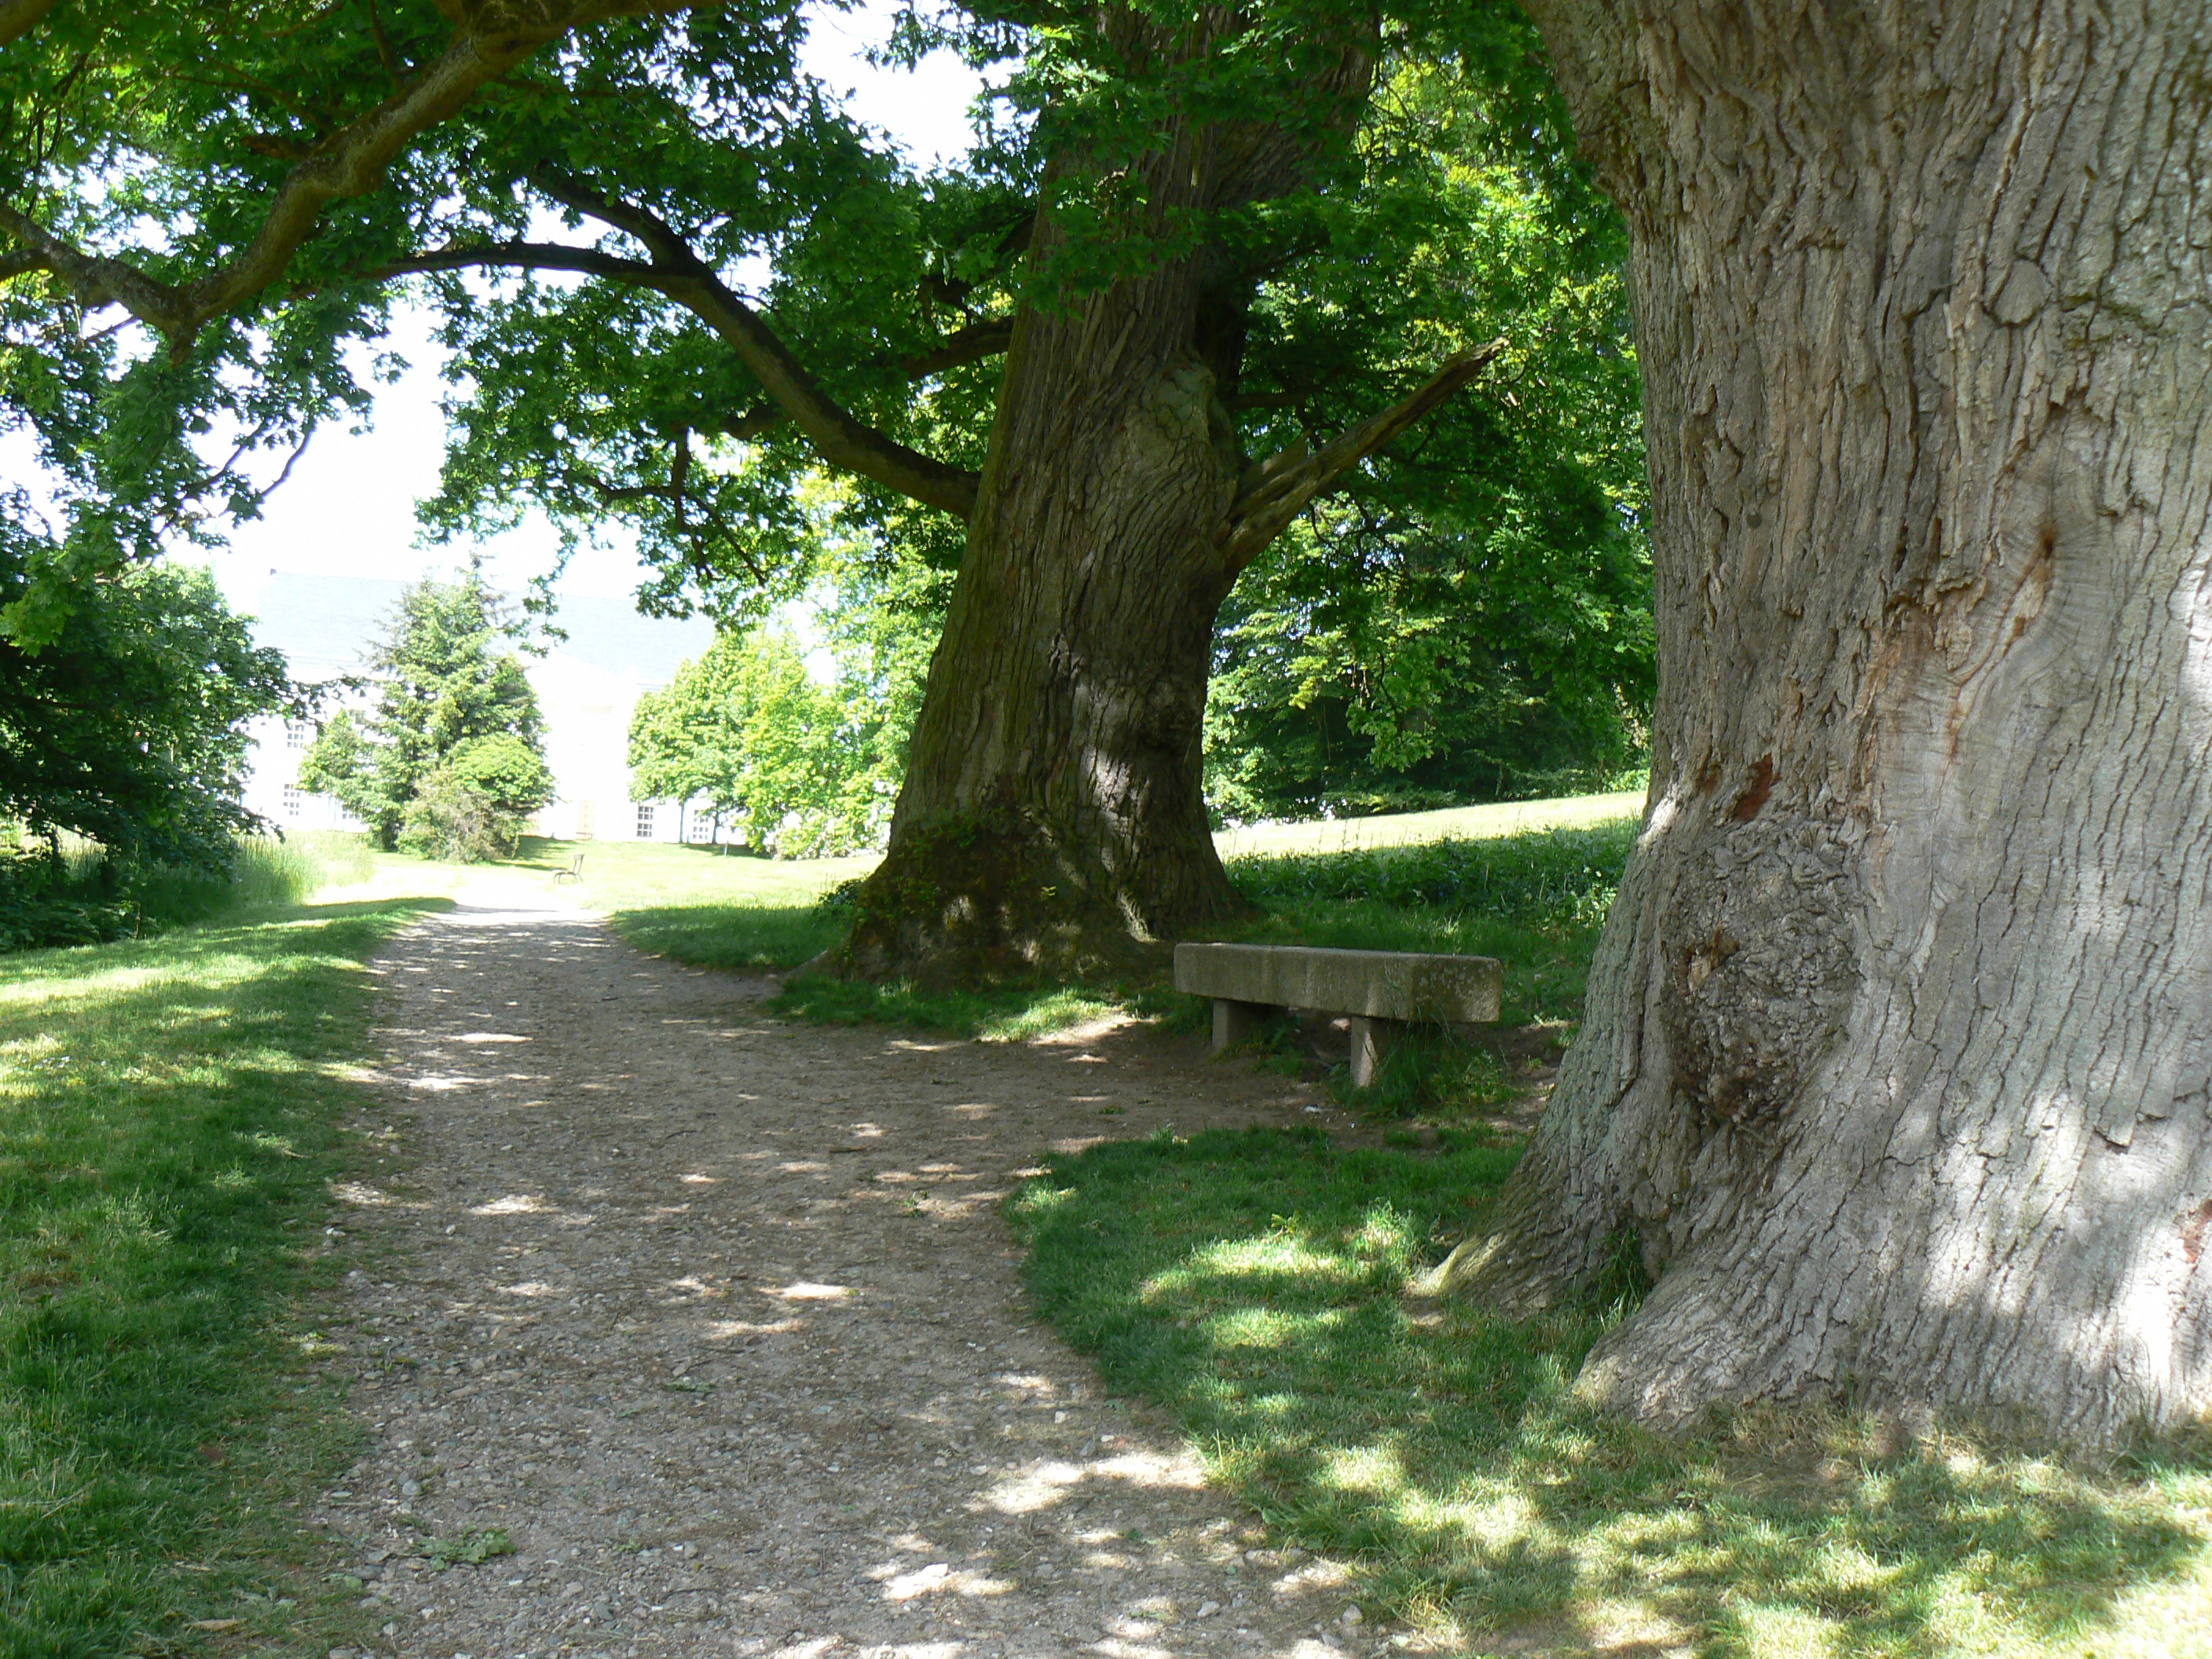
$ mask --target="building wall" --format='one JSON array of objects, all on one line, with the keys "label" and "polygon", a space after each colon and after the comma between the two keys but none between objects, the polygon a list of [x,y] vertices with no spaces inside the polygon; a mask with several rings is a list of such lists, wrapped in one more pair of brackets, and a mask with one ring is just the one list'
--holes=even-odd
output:
[{"label": "building wall", "polygon": [[289,723],[274,717],[252,721],[247,728],[251,745],[243,805],[284,831],[358,830],[362,826],[359,820],[331,797],[304,791],[296,786],[299,759],[315,735],[313,723]]}]

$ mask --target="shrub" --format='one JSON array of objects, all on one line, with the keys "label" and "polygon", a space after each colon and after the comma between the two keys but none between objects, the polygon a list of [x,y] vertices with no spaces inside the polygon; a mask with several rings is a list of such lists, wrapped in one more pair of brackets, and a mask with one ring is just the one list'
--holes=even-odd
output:
[{"label": "shrub", "polygon": [[397,842],[400,851],[444,861],[471,863],[491,862],[513,854],[522,827],[518,817],[501,811],[492,798],[463,781],[452,769],[441,766],[424,775],[417,784],[416,795],[407,804]]},{"label": "shrub", "polygon": [[486,798],[501,814],[526,815],[550,803],[555,796],[555,782],[547,763],[536,746],[514,733],[501,732],[465,741],[451,754],[447,766],[460,783]]}]

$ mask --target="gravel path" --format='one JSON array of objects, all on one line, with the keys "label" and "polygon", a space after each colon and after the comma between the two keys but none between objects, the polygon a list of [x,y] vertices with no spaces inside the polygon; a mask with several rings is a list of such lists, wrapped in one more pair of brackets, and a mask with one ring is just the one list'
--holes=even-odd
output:
[{"label": "gravel path", "polygon": [[[399,938],[374,966],[387,984],[376,1116],[362,1122],[393,1175],[342,1188],[336,1235],[360,1250],[340,1359],[372,1449],[320,1505],[324,1521],[363,1545],[355,1567],[382,1629],[379,1654],[525,1659],[555,1654],[855,1656],[997,1659],[1000,1656],[1328,1655],[1379,1650],[1386,1634],[1347,1615],[1344,1573],[1328,1561],[1258,1550],[1250,1518],[1212,1492],[1166,1426],[1097,1393],[1087,1365],[1029,1322],[998,1201],[1048,1147],[1156,1129],[1273,1120],[1302,1109],[1296,1086],[1203,1064],[1195,1048],[1133,1030],[1018,1048],[787,1024],[752,1012],[770,985],[687,969],[634,952],[587,913],[495,878]],[[410,1550],[498,1527],[516,1553],[442,1571]]]}]

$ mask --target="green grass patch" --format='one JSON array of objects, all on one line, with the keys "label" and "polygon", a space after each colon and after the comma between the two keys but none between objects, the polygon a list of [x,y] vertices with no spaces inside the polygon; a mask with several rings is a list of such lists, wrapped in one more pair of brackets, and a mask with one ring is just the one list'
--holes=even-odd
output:
[{"label": "green grass patch", "polygon": [[840,942],[848,928],[847,921],[817,913],[811,907],[703,904],[643,907],[617,911],[611,920],[623,939],[647,951],[688,964],[733,970],[772,971],[801,963]]},{"label": "green grass patch", "polygon": [[996,987],[982,989],[921,990],[904,981],[868,983],[800,975],[788,981],[781,993],[766,1005],[772,1012],[828,1024],[895,1023],[957,1037],[991,1042],[1022,1042],[1127,1010],[1135,994],[1060,985]]},{"label": "green grass patch", "polygon": [[1267,913],[1263,921],[1237,935],[1248,942],[1491,956],[1505,963],[1504,1025],[1579,1020],[1589,963],[1637,832],[1636,820],[1624,819],[1580,829],[1547,829],[1486,839],[1459,839],[1333,853],[1257,855],[1231,861],[1231,880]]},{"label": "green grass patch", "polygon": [[[332,1393],[307,1367],[318,1342],[301,1326],[297,1303],[338,1270],[319,1249],[326,1182],[345,1166],[338,1125],[357,1088],[347,1073],[365,1041],[373,993],[363,958],[422,906],[390,902],[284,913],[129,942],[0,957],[0,1652],[29,1656],[194,1652],[215,1639],[264,1651],[323,1651],[351,1615],[309,1570],[318,1555],[288,1508],[310,1481],[343,1466],[352,1446]],[[222,1632],[195,1632],[199,1621],[239,1620]]]},{"label": "green grass patch", "polygon": [[1696,1438],[1668,1441],[1581,1407],[1568,1386],[1584,1354],[1626,1305],[1589,1304],[1522,1323],[1407,1298],[1408,1287],[1479,1216],[1516,1154],[1445,1135],[1432,1152],[1339,1149],[1317,1134],[1255,1130],[1102,1146],[1055,1164],[1010,1201],[1034,1304],[1117,1389],[1169,1408],[1217,1481],[1259,1512],[1280,1541],[1328,1551],[1357,1564],[1352,1599],[1457,1644],[1569,1651],[1690,1650],[1712,1656],[2199,1654],[2212,1650],[2212,1460],[2177,1455],[2091,1470],[1957,1434],[1889,1449],[1878,1425],[1813,1413],[1742,1419]]}]

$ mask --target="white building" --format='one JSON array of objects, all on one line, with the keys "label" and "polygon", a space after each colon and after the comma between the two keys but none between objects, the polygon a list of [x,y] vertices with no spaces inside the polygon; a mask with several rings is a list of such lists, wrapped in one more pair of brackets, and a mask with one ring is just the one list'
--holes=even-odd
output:
[{"label": "white building", "polygon": [[[592,602],[556,618],[569,637],[541,658],[523,658],[544,720],[544,745],[558,795],[533,821],[532,831],[560,839],[648,839],[703,838],[707,826],[686,824],[680,803],[632,803],[627,755],[629,726],[640,696],[668,683],[680,661],[702,653],[713,641],[711,623],[642,617],[617,603]],[[371,643],[386,630],[405,585],[399,581],[273,574],[259,593],[239,607],[252,615],[255,641],[285,652],[294,679],[317,683],[363,673]],[[359,829],[359,824],[332,799],[299,788],[298,762],[314,736],[313,726],[271,720],[253,722],[245,805],[283,828],[303,830]],[[373,693],[351,700],[366,705]]]}]

